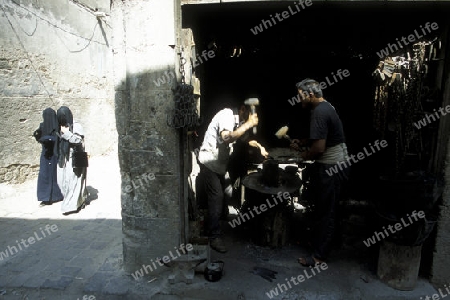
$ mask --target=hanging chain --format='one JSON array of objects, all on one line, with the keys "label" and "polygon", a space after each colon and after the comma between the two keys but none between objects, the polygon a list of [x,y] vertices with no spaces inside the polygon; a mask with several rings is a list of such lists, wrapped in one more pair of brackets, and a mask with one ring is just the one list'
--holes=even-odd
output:
[{"label": "hanging chain", "polygon": [[184,84],[185,84],[185,72],[184,65],[186,64],[186,60],[183,56],[183,52],[181,51],[178,53],[180,57],[180,62],[179,71],[181,75],[181,83]]},{"label": "hanging chain", "polygon": [[174,91],[174,95],[175,107],[171,115],[167,115],[167,122],[168,126],[175,128],[191,128],[197,126],[201,124],[198,113],[194,91],[194,86],[185,83],[185,70],[184,65],[186,64],[186,60],[183,56],[182,50],[179,54],[180,58],[180,65],[179,69],[181,76],[181,82],[177,86]]}]

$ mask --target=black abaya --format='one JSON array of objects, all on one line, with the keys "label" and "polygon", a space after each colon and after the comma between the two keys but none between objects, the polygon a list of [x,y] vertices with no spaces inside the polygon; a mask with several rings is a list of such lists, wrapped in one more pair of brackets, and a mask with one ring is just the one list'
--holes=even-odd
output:
[{"label": "black abaya", "polygon": [[57,182],[57,166],[58,160],[57,141],[57,134],[59,130],[58,119],[57,121],[56,113],[52,108],[48,108],[43,111],[43,122],[41,123],[39,128],[34,135],[36,139],[42,146],[40,161],[40,166],[37,185],[37,195],[38,201],[49,203],[59,201],[63,199],[63,196]]}]

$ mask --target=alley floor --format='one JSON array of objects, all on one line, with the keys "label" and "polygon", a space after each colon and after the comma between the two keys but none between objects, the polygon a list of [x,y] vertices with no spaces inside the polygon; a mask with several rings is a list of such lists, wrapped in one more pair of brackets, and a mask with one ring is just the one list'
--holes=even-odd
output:
[{"label": "alley floor", "polygon": [[[239,228],[227,228],[224,239],[230,251],[224,254],[211,251],[211,260],[224,260],[224,274],[219,282],[207,282],[201,274],[196,274],[192,283],[178,282],[171,284],[168,280],[169,271],[153,276],[149,275],[137,280],[122,270],[122,241],[120,191],[120,175],[117,154],[91,158],[86,182],[91,195],[91,203],[78,213],[65,216],[60,212],[60,203],[40,208],[36,197],[36,180],[31,180],[19,185],[0,184],[1,221],[0,242],[0,299],[59,299],[63,300],[92,299],[269,299],[418,299],[438,293],[426,279],[420,278],[414,291],[397,291],[379,280],[363,249],[345,247],[334,253],[326,268],[315,272],[296,263],[296,258],[307,253],[302,246],[289,244],[279,250],[254,245]],[[270,281],[250,272],[255,267],[264,267],[277,272],[276,278]],[[292,276],[297,277],[303,273],[307,278],[298,284],[288,283]],[[278,291],[278,296],[269,293],[283,285],[287,288]],[[21,244],[22,239],[30,242]]]}]

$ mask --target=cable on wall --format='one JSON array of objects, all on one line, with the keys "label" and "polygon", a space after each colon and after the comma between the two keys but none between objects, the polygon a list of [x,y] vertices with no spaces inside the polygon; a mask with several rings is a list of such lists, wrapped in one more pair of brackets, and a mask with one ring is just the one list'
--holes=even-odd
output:
[{"label": "cable on wall", "polygon": [[51,100],[55,108],[57,105],[45,85],[39,73],[35,67],[34,64],[27,51],[18,34],[13,25],[8,17],[4,8],[4,6],[1,6],[1,10],[2,10],[11,28],[18,40],[30,64],[38,77],[38,78],[40,82],[47,94],[49,99]]},{"label": "cable on wall", "polygon": [[35,19],[35,27],[31,33],[29,33],[23,28],[22,27],[20,24],[19,20],[17,20],[17,19],[12,13],[11,15],[15,20],[16,22],[19,26],[22,31],[23,32],[28,36],[33,36],[36,31],[38,26],[38,21],[36,17]]},{"label": "cable on wall", "polygon": [[74,36],[88,41],[91,42],[91,41],[98,44],[106,46],[105,45],[107,44],[96,41],[92,41],[92,36],[91,38],[87,38],[79,35],[75,33],[69,31],[54,24],[48,20],[44,18],[27,8],[21,5],[14,0],[10,0],[11,2],[30,13],[37,17],[39,19],[45,22],[51,26],[60,30],[64,32]]},{"label": "cable on wall", "polygon": [[[74,53],[81,52],[87,48],[91,43],[94,37],[97,27],[99,23],[98,21],[95,25],[91,36],[87,41],[86,45],[81,48],[77,50],[73,50],[69,49],[69,48],[65,43],[62,38],[58,35],[57,31],[55,31],[55,35],[59,38],[61,42],[70,53]],[[107,44],[102,44],[105,45],[107,46]]]}]

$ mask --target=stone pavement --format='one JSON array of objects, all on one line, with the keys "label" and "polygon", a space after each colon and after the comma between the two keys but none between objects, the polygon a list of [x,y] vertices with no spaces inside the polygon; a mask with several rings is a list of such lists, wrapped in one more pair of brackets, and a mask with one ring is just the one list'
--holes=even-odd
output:
[{"label": "stone pavement", "polygon": [[[284,284],[291,278],[310,271],[296,264],[296,258],[307,252],[299,245],[288,245],[280,249],[270,249],[253,245],[244,234],[244,228],[228,228],[224,238],[230,250],[225,255],[211,251],[212,260],[219,259],[225,262],[224,277],[217,283],[208,282],[198,273],[190,285],[183,282],[168,284],[168,271],[136,280],[122,270],[122,242],[120,188],[120,176],[117,155],[113,155],[91,158],[88,173],[88,188],[91,193],[92,203],[78,213],[63,217],[60,211],[60,202],[49,206],[39,207],[36,197],[36,181],[29,181],[19,185],[0,184],[1,221],[0,242],[0,299],[60,299],[65,300],[88,299],[206,299],[269,299],[267,292]],[[406,292],[394,290],[378,280],[367,257],[371,253],[362,247],[345,249],[335,254],[327,269],[297,285],[282,291],[272,299],[418,299],[433,295],[437,291],[424,279],[419,279],[416,289]],[[256,266],[268,268],[278,272],[272,283],[250,272]]]},{"label": "stone pavement", "polygon": [[61,214],[61,202],[40,208],[36,196],[36,180],[17,185],[0,184],[1,223],[0,240],[0,298],[9,299],[81,299],[86,295],[101,299],[101,294],[108,295],[109,300],[127,294],[131,285],[127,284],[130,279],[121,271],[122,253],[122,241],[120,191],[120,176],[117,156],[109,155],[91,159],[87,175],[87,185],[90,193],[91,203],[78,213],[65,216]]}]

